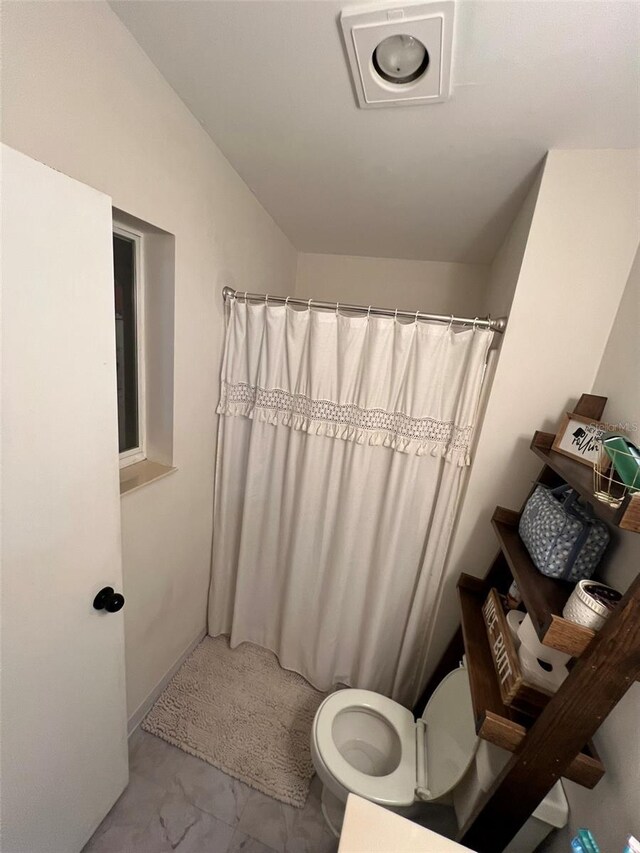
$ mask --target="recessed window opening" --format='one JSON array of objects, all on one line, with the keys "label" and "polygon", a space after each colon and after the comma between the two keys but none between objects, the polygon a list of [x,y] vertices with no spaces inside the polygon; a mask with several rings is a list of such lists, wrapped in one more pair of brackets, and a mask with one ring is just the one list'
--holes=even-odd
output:
[{"label": "recessed window opening", "polygon": [[114,289],[118,414],[118,436],[121,467],[141,461],[145,458],[144,380],[143,317],[142,235],[114,224],[113,235]]}]

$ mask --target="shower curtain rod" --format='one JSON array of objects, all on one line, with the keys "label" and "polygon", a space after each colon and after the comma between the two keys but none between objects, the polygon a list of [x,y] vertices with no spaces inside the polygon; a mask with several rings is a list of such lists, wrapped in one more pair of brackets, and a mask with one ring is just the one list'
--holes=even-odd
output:
[{"label": "shower curtain rod", "polygon": [[224,302],[235,298],[248,300],[272,302],[276,304],[289,304],[304,307],[313,307],[332,310],[341,309],[361,314],[368,314],[377,316],[396,317],[419,320],[435,321],[453,325],[472,326],[502,333],[506,330],[507,317],[493,318],[489,316],[482,318],[462,318],[451,315],[443,315],[394,309],[389,309],[338,302],[328,302],[311,299],[304,299],[266,294],[258,294],[235,290],[229,286],[225,286],[222,291]]}]

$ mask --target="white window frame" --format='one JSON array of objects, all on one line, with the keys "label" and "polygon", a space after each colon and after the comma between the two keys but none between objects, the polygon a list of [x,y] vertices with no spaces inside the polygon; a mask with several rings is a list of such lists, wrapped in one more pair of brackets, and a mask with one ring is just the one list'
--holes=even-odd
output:
[{"label": "white window frame", "polygon": [[134,269],[135,314],[136,336],[137,380],[138,430],[139,443],[137,447],[130,449],[119,454],[119,465],[121,469],[146,459],[146,404],[145,381],[146,372],[145,367],[145,331],[144,292],[145,288],[144,273],[144,236],[142,232],[114,220],[112,229],[114,234],[130,240],[134,243],[135,262]]}]

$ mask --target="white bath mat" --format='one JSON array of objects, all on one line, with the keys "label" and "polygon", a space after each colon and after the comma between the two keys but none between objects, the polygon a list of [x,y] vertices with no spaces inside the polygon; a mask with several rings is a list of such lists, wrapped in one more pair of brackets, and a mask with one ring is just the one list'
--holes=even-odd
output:
[{"label": "white bath mat", "polygon": [[282,802],[298,807],[304,806],[314,771],[310,751],[310,734],[314,715],[324,696],[299,675],[282,669],[273,653],[245,642],[232,651],[227,637],[206,637],[183,664],[142,723],[143,729],[200,758],[256,789]]}]

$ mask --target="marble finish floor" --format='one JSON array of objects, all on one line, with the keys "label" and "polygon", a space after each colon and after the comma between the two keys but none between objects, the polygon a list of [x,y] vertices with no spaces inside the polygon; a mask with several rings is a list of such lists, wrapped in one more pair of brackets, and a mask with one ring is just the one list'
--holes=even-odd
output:
[{"label": "marble finish floor", "polygon": [[[338,842],[329,831],[322,815],[320,801],[321,785],[317,777],[313,779],[307,803],[302,810],[285,805],[253,789],[219,770],[152,735],[137,729],[130,739],[130,783],[81,853],[267,853],[337,853]],[[452,808],[422,804],[413,820],[446,836],[453,837],[456,827]]]},{"label": "marble finish floor", "polygon": [[137,728],[130,740],[130,784],[85,847],[83,853],[245,853],[336,853],[338,844],[326,825],[321,812],[319,779],[314,778],[306,805],[302,810],[285,805],[228,776],[216,768]]}]

